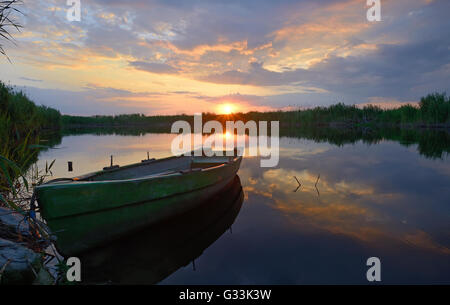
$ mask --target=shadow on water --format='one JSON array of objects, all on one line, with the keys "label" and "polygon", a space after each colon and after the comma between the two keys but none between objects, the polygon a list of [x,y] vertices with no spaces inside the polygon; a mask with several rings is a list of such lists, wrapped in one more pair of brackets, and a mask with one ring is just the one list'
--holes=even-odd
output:
[{"label": "shadow on water", "polygon": [[80,256],[82,264],[83,283],[141,284],[154,284],[161,281],[182,267],[191,263],[231,227],[240,211],[244,196],[240,180],[237,175],[232,183],[225,189],[189,212],[149,227],[135,234],[123,238],[104,247],[95,249]]}]

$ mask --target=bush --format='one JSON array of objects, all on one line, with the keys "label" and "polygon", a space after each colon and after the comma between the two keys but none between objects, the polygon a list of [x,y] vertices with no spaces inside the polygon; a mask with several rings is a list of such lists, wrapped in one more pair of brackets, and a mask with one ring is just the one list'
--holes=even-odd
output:
[{"label": "bush", "polygon": [[430,123],[444,123],[449,122],[450,106],[450,97],[447,97],[445,93],[441,94],[437,93],[433,93],[421,98],[420,103],[420,108],[421,118],[423,122]]}]

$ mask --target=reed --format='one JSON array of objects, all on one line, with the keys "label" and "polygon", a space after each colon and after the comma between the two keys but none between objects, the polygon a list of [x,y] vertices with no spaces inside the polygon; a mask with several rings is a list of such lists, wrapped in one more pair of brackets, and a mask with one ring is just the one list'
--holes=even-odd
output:
[{"label": "reed", "polygon": [[[0,40],[11,41],[13,42],[13,37],[11,34],[11,29],[19,31],[22,26],[13,18],[14,13],[22,13],[17,8],[18,4],[22,4],[22,0],[4,0],[0,2]],[[4,56],[10,61],[3,47],[3,44],[0,43],[0,53]]]},{"label": "reed", "polygon": [[[231,115],[220,115],[212,113],[203,113],[203,121],[215,120],[223,123],[228,120],[239,121],[280,121],[281,126],[312,125],[324,124],[366,125],[374,124],[397,125],[424,125],[429,126],[438,124],[450,126],[450,98],[444,93],[434,93],[421,98],[419,107],[405,105],[395,109],[384,109],[371,105],[359,108],[354,105],[337,104],[326,107],[317,107],[310,109],[301,109],[289,111],[235,113]],[[102,127],[133,126],[137,127],[150,126],[169,129],[172,123],[179,120],[193,122],[193,116],[189,115],[154,116],[146,116],[142,114],[126,114],[128,115],[105,116],[93,116],[87,117],[66,115],[62,117],[62,123],[64,127],[72,128],[93,127],[91,128]]]},{"label": "reed", "polygon": [[[48,107],[35,105],[24,93],[4,84],[0,81],[0,193],[3,204],[7,202],[6,198],[16,197],[18,186],[29,186],[24,175],[30,167],[37,159],[37,153],[42,146],[39,143],[39,134],[41,130],[50,128],[57,129],[61,127],[61,116],[59,111]],[[7,205],[17,208],[12,200]]]}]

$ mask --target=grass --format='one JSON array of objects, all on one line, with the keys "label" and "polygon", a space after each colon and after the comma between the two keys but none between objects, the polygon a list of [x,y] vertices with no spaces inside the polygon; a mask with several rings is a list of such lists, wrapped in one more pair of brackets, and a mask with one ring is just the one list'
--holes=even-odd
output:
[{"label": "grass", "polygon": [[[36,161],[38,149],[42,147],[39,143],[39,133],[45,129],[57,129],[61,127],[61,116],[59,111],[48,107],[35,105],[23,92],[17,91],[1,82],[0,83],[0,195],[4,203],[8,197],[16,197],[16,190],[17,186],[28,186],[25,178],[25,174],[32,164]],[[9,205],[14,204],[10,200]]]}]

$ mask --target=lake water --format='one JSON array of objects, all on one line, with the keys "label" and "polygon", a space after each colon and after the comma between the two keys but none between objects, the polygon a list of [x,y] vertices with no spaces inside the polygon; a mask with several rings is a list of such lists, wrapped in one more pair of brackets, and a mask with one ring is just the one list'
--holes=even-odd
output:
[{"label": "lake water", "polygon": [[[88,282],[186,284],[366,284],[366,262],[369,257],[380,257],[382,283],[450,283],[450,159],[448,155],[448,135],[410,137],[393,137],[396,141],[384,136],[362,140],[355,136],[348,140],[332,136],[327,132],[325,137],[315,134],[286,136],[280,137],[280,162],[276,168],[261,168],[259,157],[245,157],[232,188],[184,217],[148,229],[131,237],[90,253],[86,260],[92,271],[84,280]],[[97,170],[109,165],[109,156],[114,154],[114,163],[121,165],[138,162],[146,157],[147,150],[153,158],[170,157],[170,144],[174,134],[119,135],[115,134],[79,134],[64,136],[56,148],[41,152],[38,163],[42,167],[56,158],[53,173],[55,177],[70,177]],[[74,172],[67,172],[67,161],[73,161]],[[299,188],[295,177],[302,183]]]}]

